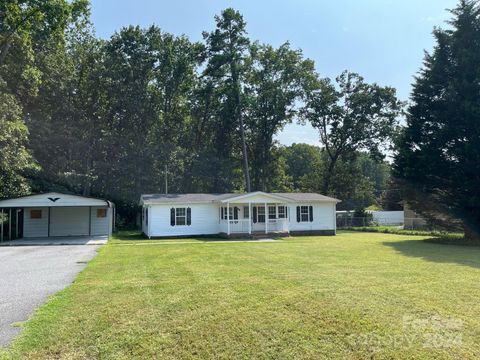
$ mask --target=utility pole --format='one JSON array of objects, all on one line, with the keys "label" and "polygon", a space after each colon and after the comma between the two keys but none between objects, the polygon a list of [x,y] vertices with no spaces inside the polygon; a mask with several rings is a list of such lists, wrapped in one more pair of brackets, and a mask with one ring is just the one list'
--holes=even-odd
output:
[{"label": "utility pole", "polygon": [[168,165],[165,165],[165,171],[164,169],[165,179],[165,194],[168,194]]}]

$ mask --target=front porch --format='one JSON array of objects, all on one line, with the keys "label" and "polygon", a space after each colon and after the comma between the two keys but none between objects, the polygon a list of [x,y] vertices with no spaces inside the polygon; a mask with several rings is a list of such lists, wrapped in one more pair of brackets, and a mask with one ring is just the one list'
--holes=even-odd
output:
[{"label": "front porch", "polygon": [[277,234],[288,235],[289,231],[289,208],[287,204],[283,203],[266,203],[250,202],[246,203],[240,202],[228,202],[219,209],[220,233],[224,236],[228,237],[246,235],[252,235],[256,236],[268,234]]}]

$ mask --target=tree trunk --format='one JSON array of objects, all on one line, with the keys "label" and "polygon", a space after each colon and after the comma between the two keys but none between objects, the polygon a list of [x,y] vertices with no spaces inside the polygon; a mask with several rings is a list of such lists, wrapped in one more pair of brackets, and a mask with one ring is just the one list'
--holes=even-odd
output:
[{"label": "tree trunk", "polygon": [[335,157],[330,157],[330,161],[329,165],[327,169],[327,173],[325,174],[322,189],[323,194],[327,196],[329,188],[331,180],[331,179],[336,163],[337,159],[338,161],[338,156],[333,156]]},{"label": "tree trunk", "polygon": [[240,90],[240,84],[235,64],[231,64],[232,78],[234,86],[235,92],[235,113],[236,119],[240,125],[242,156],[243,154],[243,164],[244,172],[246,187],[246,191],[249,192],[251,191],[250,176],[248,164],[248,158],[246,142],[245,131],[243,119],[241,111]]}]

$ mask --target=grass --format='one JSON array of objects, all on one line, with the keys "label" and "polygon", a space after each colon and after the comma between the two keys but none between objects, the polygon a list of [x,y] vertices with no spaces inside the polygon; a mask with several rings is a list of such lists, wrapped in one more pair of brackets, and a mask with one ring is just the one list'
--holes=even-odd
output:
[{"label": "grass", "polygon": [[4,357],[27,359],[61,358],[70,359],[142,359],[147,358],[170,359],[213,358],[230,359],[276,359],[363,358],[475,359],[480,357],[480,286],[480,248],[440,245],[423,241],[429,237],[375,233],[341,232],[335,237],[296,237],[273,242],[211,242],[206,239],[156,240],[138,240],[135,233],[119,233],[99,254],[78,277],[73,285],[57,294],[38,310]]}]

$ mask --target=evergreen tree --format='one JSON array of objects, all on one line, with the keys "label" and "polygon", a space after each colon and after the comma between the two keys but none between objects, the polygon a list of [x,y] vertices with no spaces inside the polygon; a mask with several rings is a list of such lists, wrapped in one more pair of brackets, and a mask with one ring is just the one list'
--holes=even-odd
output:
[{"label": "evergreen tree", "polygon": [[441,224],[455,224],[454,219],[460,219],[468,239],[479,235],[480,229],[480,59],[480,9],[477,1],[462,0],[452,12],[451,30],[435,29],[434,34],[437,43],[432,53],[425,56],[424,65],[416,79],[411,97],[412,103],[408,113],[407,126],[399,141],[395,162],[395,175],[404,183],[406,198],[415,210],[432,221]]},{"label": "evergreen tree", "polygon": [[247,51],[250,42],[246,34],[246,24],[241,14],[232,8],[226,8],[220,15],[215,17],[217,26],[215,30],[209,33],[204,33],[208,62],[204,74],[222,90],[216,94],[224,99],[219,115],[221,126],[218,126],[216,145],[220,158],[225,157],[228,162],[234,150],[233,142],[235,130],[239,129],[245,187],[246,191],[250,192],[251,187],[245,131],[242,107],[243,90],[242,85],[244,76]]}]

